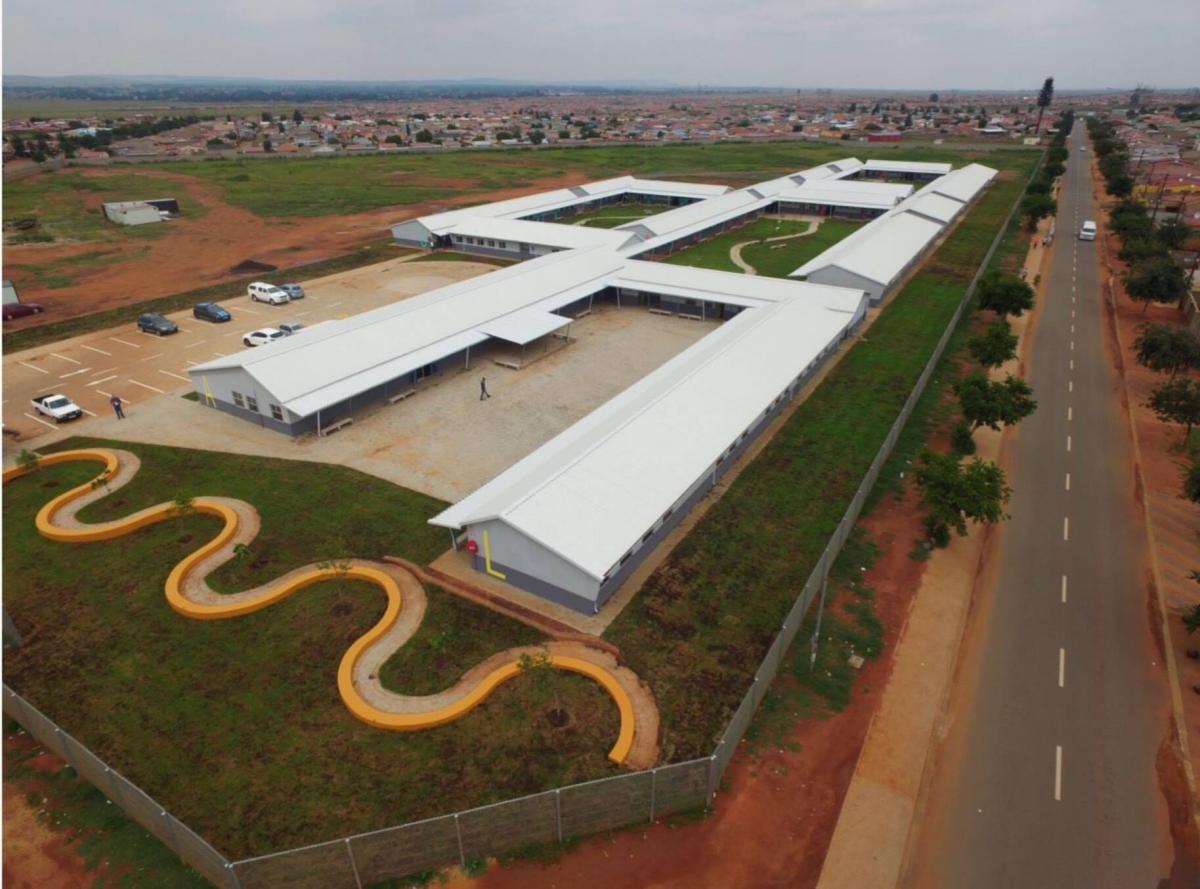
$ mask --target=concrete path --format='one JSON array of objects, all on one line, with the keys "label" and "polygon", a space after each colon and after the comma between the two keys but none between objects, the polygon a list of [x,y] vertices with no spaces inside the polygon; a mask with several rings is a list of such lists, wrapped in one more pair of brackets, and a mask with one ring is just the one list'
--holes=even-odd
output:
[{"label": "concrete path", "polygon": [[809,220],[809,228],[804,232],[787,235],[770,237],[764,239],[752,240],[739,243],[733,246],[730,251],[730,260],[746,274],[751,275],[758,275],[757,270],[743,259],[741,254],[744,247],[760,243],[772,243],[805,237],[814,233],[820,225],[820,220]]}]

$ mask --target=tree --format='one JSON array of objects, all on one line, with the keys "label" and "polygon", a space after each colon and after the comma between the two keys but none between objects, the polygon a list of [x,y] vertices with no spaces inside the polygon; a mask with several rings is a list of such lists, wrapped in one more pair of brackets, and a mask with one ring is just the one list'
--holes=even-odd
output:
[{"label": "tree", "polygon": [[271,139],[268,137],[263,139],[262,146],[264,151],[269,153],[273,151],[273,145]]},{"label": "tree", "polygon": [[1005,317],[1001,317],[989,325],[985,333],[969,340],[967,346],[972,356],[984,367],[999,367],[1016,356],[1017,335],[1013,335]]},{"label": "tree", "polygon": [[423,128],[416,133],[415,138],[416,142],[429,143],[433,142],[433,134],[427,128]]},{"label": "tree", "polygon": [[18,157],[28,157],[28,150],[24,139],[19,135],[14,135],[11,141],[15,156]]},{"label": "tree", "polygon": [[545,139],[545,134],[543,130],[539,128],[529,130],[529,142],[534,145],[539,145],[543,143]]},{"label": "tree", "polygon": [[571,135],[568,129],[563,128],[558,130],[558,138],[561,140],[566,140],[571,138]]},{"label": "tree", "polygon": [[1183,485],[1183,496],[1187,499],[1193,502],[1200,503],[1200,459],[1193,459],[1184,474]]},{"label": "tree", "polygon": [[1047,77],[1044,82],[1039,93],[1037,101],[1037,105],[1039,109],[1037,122],[1035,128],[1035,133],[1040,133],[1040,127],[1045,111],[1052,103],[1054,91],[1054,77]]},{"label": "tree", "polygon": [[1026,220],[1026,226],[1028,231],[1035,231],[1040,220],[1054,213],[1057,207],[1057,201],[1048,194],[1027,193],[1022,201],[1021,210]]},{"label": "tree", "polygon": [[1159,225],[1156,233],[1159,240],[1168,247],[1177,250],[1183,248],[1190,236],[1191,232],[1190,226],[1181,219],[1173,219]]},{"label": "tree", "polygon": [[1171,422],[1185,426],[1184,442],[1189,440],[1193,426],[1200,424],[1200,381],[1183,378],[1178,378],[1168,381],[1153,389],[1147,404],[1163,422]]},{"label": "tree", "polygon": [[1121,198],[1125,198],[1131,195],[1134,183],[1132,176],[1127,173],[1121,173],[1109,178],[1106,183],[1106,193],[1114,197]]},{"label": "tree", "polygon": [[1151,324],[1142,326],[1133,344],[1138,362],[1144,366],[1157,372],[1169,373],[1172,379],[1181,371],[1200,368],[1200,338],[1188,328],[1171,324]]},{"label": "tree", "polygon": [[303,122],[303,115],[300,110],[297,108],[293,110],[292,119],[295,124],[299,124]]},{"label": "tree", "polygon": [[1030,285],[1015,275],[1007,273],[991,271],[980,280],[979,291],[981,308],[992,311],[998,315],[1020,317],[1024,311],[1032,310],[1034,303],[1034,292]]},{"label": "tree", "polygon": [[931,92],[929,95],[929,103],[935,103],[939,102],[939,94],[936,92]]},{"label": "tree", "polygon": [[40,466],[41,456],[35,452],[23,448],[16,457],[16,465],[22,470],[27,473],[37,470]]},{"label": "tree", "polygon": [[963,465],[955,456],[938,454],[927,450],[922,453],[915,475],[921,492],[920,503],[927,510],[923,521],[930,539],[942,545],[949,542],[949,531],[952,527],[961,537],[967,535],[967,521],[993,523],[1008,517],[1002,510],[1012,495],[1002,469],[993,463],[975,459]]},{"label": "tree", "polygon": [[1038,403],[1032,398],[1032,388],[1022,379],[1008,374],[1003,382],[991,381],[981,373],[976,372],[968,375],[955,386],[964,419],[975,429],[983,425],[998,431],[1002,425],[1013,425],[1033,413]]},{"label": "tree", "polygon": [[1154,257],[1136,262],[1125,275],[1125,288],[1130,298],[1144,303],[1143,312],[1148,308],[1149,303],[1154,301],[1168,303],[1177,302],[1187,293],[1187,281],[1181,268],[1169,257]]}]

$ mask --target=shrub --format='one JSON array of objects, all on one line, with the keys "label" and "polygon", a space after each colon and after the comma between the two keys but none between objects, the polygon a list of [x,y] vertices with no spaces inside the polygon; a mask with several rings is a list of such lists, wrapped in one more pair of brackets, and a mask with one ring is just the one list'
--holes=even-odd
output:
[{"label": "shrub", "polygon": [[951,445],[955,453],[964,456],[968,456],[975,453],[976,447],[969,424],[964,420],[960,420],[953,428],[951,434]]}]

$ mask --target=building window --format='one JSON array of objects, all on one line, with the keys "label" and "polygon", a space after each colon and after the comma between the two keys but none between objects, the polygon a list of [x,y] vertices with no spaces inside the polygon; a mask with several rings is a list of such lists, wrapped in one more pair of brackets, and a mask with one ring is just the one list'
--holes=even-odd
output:
[{"label": "building window", "polygon": [[258,406],[256,398],[251,396],[247,395],[245,399],[247,409],[254,412],[258,412]]},{"label": "building window", "polygon": [[282,409],[279,405],[274,404],[270,404],[270,409],[272,417],[277,420],[283,421],[284,417]]},{"label": "building window", "polygon": [[234,391],[236,392],[232,392],[232,396],[234,404],[240,408],[244,408],[245,406],[243,397],[241,393]]}]

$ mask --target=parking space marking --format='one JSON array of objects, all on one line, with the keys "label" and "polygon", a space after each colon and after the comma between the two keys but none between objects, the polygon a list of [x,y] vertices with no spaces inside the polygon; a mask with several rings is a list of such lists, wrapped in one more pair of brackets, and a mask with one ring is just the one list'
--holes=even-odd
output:
[{"label": "parking space marking", "polygon": [[23,415],[32,420],[52,429],[56,429],[58,428],[56,424],[52,424],[38,417],[25,412]]},{"label": "parking space marking", "polygon": [[205,340],[198,340],[195,342],[191,343],[184,347],[186,349],[194,348],[195,347],[205,345],[207,341]]},{"label": "parking space marking", "polygon": [[164,390],[159,389],[131,378],[128,381],[133,384],[160,394],[165,394]]},{"label": "parking space marking", "polygon": [[[112,393],[106,392],[102,390],[97,389],[96,392],[105,397],[110,398],[112,397]],[[135,403],[130,399],[122,396],[122,402],[126,404],[131,404]]]},{"label": "parking space marking", "polygon": [[190,379],[168,371],[159,369],[159,372],[168,376],[181,380],[185,382],[190,382]]},{"label": "parking space marking", "polygon": [[93,412],[89,410],[86,408],[80,407],[81,410],[85,413],[92,417],[96,417],[97,415]]},{"label": "parking space marking", "polygon": [[129,347],[137,349],[141,348],[140,345],[131,343],[120,339],[116,337],[107,337],[112,341],[116,342]]},{"label": "parking space marking", "polygon": [[262,312],[243,306],[239,307],[239,311],[243,311],[253,315],[258,315]]},{"label": "parking space marking", "polygon": [[114,374],[95,380],[88,383],[85,385],[91,386],[95,386],[106,382],[112,379],[117,378],[118,374]]},{"label": "parking space marking", "polygon": [[60,375],[59,380],[64,379],[91,371],[91,367],[87,367]]},{"label": "parking space marking", "polygon": [[105,351],[89,345],[81,345],[81,348],[89,350],[106,356],[111,358],[111,353]]},{"label": "parking space marking", "polygon": [[24,361],[18,361],[18,363],[28,368],[36,371],[43,374],[49,374],[50,372],[44,369],[28,363]]},{"label": "parking space marking", "polygon": [[72,363],[78,365],[83,363],[73,358],[56,353],[52,352],[48,354],[58,359]]},{"label": "parking space marking", "polygon": [[162,356],[164,353],[160,352],[149,356],[139,360],[144,362],[153,360]]}]

